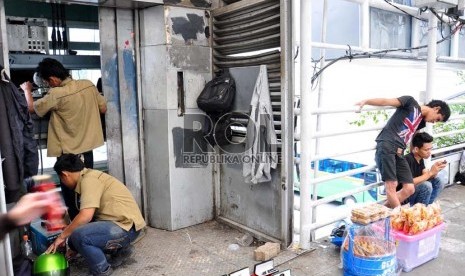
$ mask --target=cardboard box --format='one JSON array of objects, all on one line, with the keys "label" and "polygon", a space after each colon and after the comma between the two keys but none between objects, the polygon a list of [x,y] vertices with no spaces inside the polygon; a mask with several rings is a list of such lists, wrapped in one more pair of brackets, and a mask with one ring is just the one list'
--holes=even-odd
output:
[{"label": "cardboard box", "polygon": [[439,252],[439,248],[442,230],[443,230],[446,224],[442,223],[433,228],[421,233],[414,235],[407,235],[402,232],[400,232],[393,230],[393,234],[395,238],[397,247],[396,250],[396,256],[399,264],[403,269],[403,271],[408,272],[414,268],[431,260],[438,257]]},{"label": "cardboard box", "polygon": [[32,245],[33,251],[37,256],[43,253],[56,238],[56,237],[62,233],[62,230],[54,231],[47,231],[46,228],[42,226],[42,220],[38,220],[33,222],[32,221],[30,228],[31,232],[31,236],[30,238]]}]

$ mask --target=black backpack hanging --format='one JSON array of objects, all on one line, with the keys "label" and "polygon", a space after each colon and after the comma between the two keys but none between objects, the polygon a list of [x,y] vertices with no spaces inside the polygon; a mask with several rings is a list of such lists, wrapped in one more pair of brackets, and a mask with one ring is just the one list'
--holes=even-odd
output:
[{"label": "black backpack hanging", "polygon": [[232,138],[232,131],[230,125],[231,124],[230,115],[223,116],[232,109],[236,90],[235,82],[228,70],[220,70],[212,80],[207,83],[197,99],[197,106],[208,115],[210,119],[207,124],[208,126],[205,133],[208,141],[212,146],[217,145],[221,146],[229,144]]},{"label": "black backpack hanging", "polygon": [[197,99],[197,104],[200,109],[204,111],[208,114],[215,114],[216,117],[225,113],[231,110],[233,105],[236,89],[235,82],[228,70],[221,70],[212,80],[207,83]]}]

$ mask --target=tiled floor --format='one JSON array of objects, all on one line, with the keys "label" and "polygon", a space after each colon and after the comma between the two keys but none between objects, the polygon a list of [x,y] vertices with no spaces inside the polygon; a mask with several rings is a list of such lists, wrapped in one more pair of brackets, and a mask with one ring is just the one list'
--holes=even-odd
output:
[{"label": "tiled floor", "polygon": [[[242,237],[242,233],[225,225],[212,221],[203,224],[172,232],[148,228],[145,237],[135,245],[136,250],[123,266],[116,269],[113,275],[148,275],[223,275],[247,266],[252,269],[255,262],[253,258],[253,251],[258,244],[248,247],[240,247],[237,251],[228,249],[229,245],[237,242],[236,238]],[[447,225],[447,229],[443,232],[439,257],[407,273],[411,276],[464,275],[465,233],[465,186],[455,185],[448,188],[441,194],[440,199]],[[341,275],[339,251],[335,246],[324,240],[314,244],[314,250],[298,255],[290,250],[284,250],[274,261],[280,270],[291,269],[292,276],[325,275]],[[79,260],[71,265],[71,275],[87,275],[87,268],[84,260]]]}]

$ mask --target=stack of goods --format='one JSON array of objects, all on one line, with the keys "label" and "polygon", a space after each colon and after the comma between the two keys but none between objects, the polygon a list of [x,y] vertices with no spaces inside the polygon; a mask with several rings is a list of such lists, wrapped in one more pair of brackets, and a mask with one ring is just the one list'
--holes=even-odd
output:
[{"label": "stack of goods", "polygon": [[441,234],[445,226],[439,204],[436,202],[427,206],[421,204],[417,204],[412,207],[406,207],[396,208],[393,212],[391,219],[391,224],[393,229],[392,233],[396,241],[397,247],[397,253],[396,255],[399,266],[406,272],[410,271],[414,268],[435,258],[438,257],[440,244]]},{"label": "stack of goods", "polygon": [[354,223],[356,223],[366,225],[373,222],[383,219],[389,216],[390,214],[390,209],[382,205],[378,204],[371,204],[364,207],[353,209],[351,213],[352,214],[351,219]]},{"label": "stack of goods", "polygon": [[[344,275],[396,275],[397,262],[396,261],[396,248],[394,240],[390,237],[390,224],[389,219],[385,219],[381,220],[377,219],[378,221],[370,223],[366,225],[356,224],[352,224],[349,229],[345,240],[341,249],[341,253]],[[362,219],[362,213],[356,211],[355,213]],[[379,212],[385,217],[387,214]],[[369,210],[373,210],[376,208],[370,207]],[[368,218],[362,221],[368,221]]]},{"label": "stack of goods", "polygon": [[393,229],[399,232],[403,232],[404,234],[413,235],[420,233],[433,228],[443,222],[443,218],[441,214],[441,209],[438,203],[436,202],[427,206],[423,204],[418,203],[411,207],[403,207],[397,208],[392,212],[391,219],[391,225]]}]

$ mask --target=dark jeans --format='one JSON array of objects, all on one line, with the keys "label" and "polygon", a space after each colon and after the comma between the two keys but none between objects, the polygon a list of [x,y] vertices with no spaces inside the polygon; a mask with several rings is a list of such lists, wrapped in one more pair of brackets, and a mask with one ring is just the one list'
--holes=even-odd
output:
[{"label": "dark jeans", "polygon": [[105,254],[112,254],[129,247],[131,242],[135,240],[141,231],[136,231],[134,226],[128,231],[126,231],[111,221],[98,221],[83,225],[75,229],[69,238],[68,243],[71,249],[80,253],[86,260],[93,275],[98,275],[106,271],[110,265],[107,260]]},{"label": "dark jeans", "polygon": [[409,199],[410,205],[414,206],[413,205],[417,203],[422,203],[428,205],[433,203],[444,188],[445,184],[438,176],[429,180],[423,182],[415,187],[415,192]]},{"label": "dark jeans", "polygon": [[[68,213],[70,217],[71,221],[72,220],[76,217],[79,212],[79,207],[80,203],[79,196],[72,190],[68,188],[64,185],[60,183],[62,194],[66,205],[68,209]],[[94,165],[93,155],[93,151],[89,151],[81,154],[83,156],[84,160],[84,167],[92,169]],[[59,157],[56,159],[58,160],[61,158]]]}]

